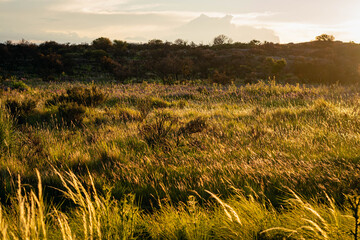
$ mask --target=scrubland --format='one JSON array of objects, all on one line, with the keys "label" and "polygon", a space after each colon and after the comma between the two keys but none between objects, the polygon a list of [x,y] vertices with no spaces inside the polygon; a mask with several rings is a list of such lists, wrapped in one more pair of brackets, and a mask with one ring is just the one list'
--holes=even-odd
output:
[{"label": "scrubland", "polygon": [[355,226],[360,178],[360,106],[359,87],[294,85],[277,84],[274,80],[245,85],[204,85],[197,82],[173,85],[149,83],[130,84],[102,83],[47,83],[32,81],[5,81],[0,96],[0,188],[0,236],[5,239],[356,239]]}]

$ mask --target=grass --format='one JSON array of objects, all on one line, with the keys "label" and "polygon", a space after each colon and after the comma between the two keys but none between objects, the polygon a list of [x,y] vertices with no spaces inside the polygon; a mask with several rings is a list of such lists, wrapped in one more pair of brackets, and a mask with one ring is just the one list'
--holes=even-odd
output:
[{"label": "grass", "polygon": [[[29,91],[9,90],[1,94],[0,129],[0,168],[1,200],[0,228],[3,239],[220,239],[353,239],[354,213],[345,196],[359,191],[360,116],[358,89],[338,86],[319,86],[281,85],[273,82],[241,86],[160,85],[147,83],[126,85],[110,84],[52,83],[33,85]],[[5,105],[8,99],[37,102],[35,107],[26,112],[21,122],[12,117]],[[81,107],[81,119],[65,109],[62,97],[69,106]],[[69,89],[76,89],[76,99],[87,99],[72,102]]]},{"label": "grass", "polygon": [[[1,206],[0,217],[1,235],[2,239],[123,239],[260,239],[351,239],[347,231],[353,220],[349,214],[349,210],[337,208],[333,200],[326,195],[328,203],[324,204],[306,202],[291,190],[287,192],[291,195],[284,203],[285,209],[279,211],[273,208],[271,204],[259,201],[259,196],[255,194],[246,196],[239,193],[235,194],[225,202],[212,192],[206,191],[216,202],[210,200],[204,201],[197,193],[189,196],[187,201],[176,206],[164,201],[159,209],[152,213],[147,213],[139,209],[134,202],[134,198],[131,194],[118,201],[111,197],[110,189],[106,188],[103,194],[98,193],[91,175],[88,175],[89,185],[87,189],[80,179],[72,172],[59,173],[57,170],[53,170],[60,179],[65,190],[59,190],[74,204],[70,211],[63,212],[53,205],[44,204],[40,173],[36,171],[38,178],[37,192],[34,188],[26,192],[18,177],[17,196],[14,200],[11,208],[5,212]],[[199,200],[205,202],[199,204]]]}]

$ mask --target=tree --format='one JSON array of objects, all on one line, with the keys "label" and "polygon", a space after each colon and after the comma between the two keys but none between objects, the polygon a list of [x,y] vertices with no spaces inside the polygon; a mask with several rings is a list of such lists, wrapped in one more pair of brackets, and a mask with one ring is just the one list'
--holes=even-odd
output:
[{"label": "tree", "polygon": [[249,43],[249,45],[256,46],[254,45],[259,45],[262,43],[258,40],[254,39],[255,40],[251,40]]},{"label": "tree", "polygon": [[222,34],[214,38],[213,43],[213,45],[222,45],[228,43],[226,44],[230,44],[234,41],[232,39]]},{"label": "tree", "polygon": [[162,45],[163,43],[163,41],[159,39],[151,39],[153,40],[149,40],[148,43],[150,45]]},{"label": "tree", "polygon": [[92,45],[94,48],[103,50],[105,51],[109,49],[112,45],[112,43],[110,39],[109,38],[101,37],[99,38],[98,38],[94,40],[93,39]]},{"label": "tree", "polygon": [[127,43],[126,41],[116,40],[113,41],[113,46],[115,50],[116,53],[119,54],[120,54],[126,51],[127,49],[128,44]]},{"label": "tree", "polygon": [[174,42],[175,45],[184,46],[186,46],[188,42],[185,40],[178,38],[180,39],[176,39]]},{"label": "tree", "polygon": [[324,34],[320,34],[322,35],[316,36],[316,41],[329,42],[331,42],[335,40],[335,37],[332,35]]},{"label": "tree", "polygon": [[271,74],[277,75],[286,67],[287,63],[286,60],[282,58],[282,59],[275,60],[274,58],[270,57],[269,57],[265,59],[265,62],[267,66],[270,75]]}]

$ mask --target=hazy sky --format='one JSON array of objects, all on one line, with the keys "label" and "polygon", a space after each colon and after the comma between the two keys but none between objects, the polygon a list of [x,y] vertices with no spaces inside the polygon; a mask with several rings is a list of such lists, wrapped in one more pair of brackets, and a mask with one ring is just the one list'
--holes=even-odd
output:
[{"label": "hazy sky", "polygon": [[107,0],[103,1],[95,0],[0,0],[0,41],[25,39],[38,42],[48,40],[54,40],[60,42],[90,42],[94,39],[101,36],[129,41],[146,42],[150,39],[156,38],[172,41],[179,38],[197,42],[209,43],[216,35],[224,34],[230,37],[235,41],[248,41],[255,39],[286,43],[287,42],[299,42],[312,40],[318,35],[324,33],[333,34],[339,40],[360,42],[360,0],[354,0],[249,0]]}]

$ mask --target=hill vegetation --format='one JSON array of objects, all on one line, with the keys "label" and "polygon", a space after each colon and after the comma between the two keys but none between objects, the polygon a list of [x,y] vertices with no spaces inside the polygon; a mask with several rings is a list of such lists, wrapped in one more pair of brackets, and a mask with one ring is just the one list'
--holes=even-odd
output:
[{"label": "hill vegetation", "polygon": [[90,44],[61,44],[51,41],[37,45],[25,41],[15,44],[8,42],[0,45],[0,76],[5,79],[11,76],[30,78],[38,77],[46,81],[55,81],[90,79],[115,80],[119,82],[130,82],[155,81],[172,84],[200,79],[211,83],[228,84],[234,81],[240,83],[255,83],[260,79],[276,76],[278,82],[291,83],[331,84],[333,83],[350,84],[359,82],[360,48],[358,44],[335,41],[333,36],[324,34],[317,37],[317,41],[295,44],[276,44],[268,42],[262,43],[255,40],[248,43],[234,42],[223,35],[216,37],[213,45],[198,45],[179,39],[172,43],[154,39],[144,44],[135,44],[117,40],[111,41],[107,38],[97,38]]}]

